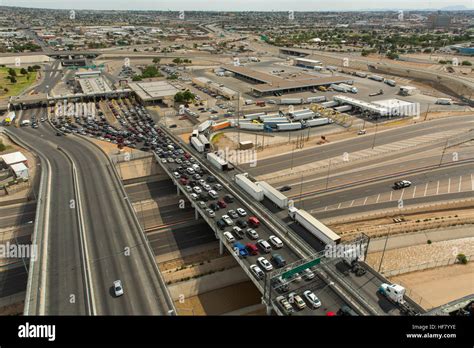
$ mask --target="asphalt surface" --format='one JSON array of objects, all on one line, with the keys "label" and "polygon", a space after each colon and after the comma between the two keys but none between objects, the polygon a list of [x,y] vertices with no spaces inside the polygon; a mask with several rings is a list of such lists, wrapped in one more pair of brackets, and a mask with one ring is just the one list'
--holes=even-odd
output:
[{"label": "asphalt surface", "polygon": [[248,164],[239,166],[244,170],[255,176],[276,172],[279,170],[298,166],[330,158],[341,156],[345,153],[352,153],[374,147],[402,141],[407,139],[431,134],[437,132],[441,129],[444,131],[455,130],[465,131],[474,128],[474,116],[459,116],[439,119],[438,119],[411,125],[408,127],[404,127],[387,130],[381,132],[353,138],[338,142],[295,152],[293,155],[290,153],[279,156],[258,160],[256,167],[252,167]]},{"label": "asphalt surface", "polygon": [[[52,163],[54,176],[52,185],[57,196],[52,196],[51,220],[55,222],[51,227],[49,251],[58,254],[48,258],[50,263],[59,263],[54,267],[48,266],[48,277],[58,277],[48,282],[50,299],[47,305],[49,314],[83,314],[83,311],[68,311],[71,306],[68,301],[70,294],[78,294],[77,298],[82,298],[82,275],[80,255],[78,226],[73,209],[69,209],[69,200],[73,198],[72,187],[71,165],[54,146],[59,145],[69,153],[77,167],[85,227],[86,244],[88,249],[92,286],[97,314],[117,315],[122,314],[166,314],[167,310],[152,263],[140,238],[139,231],[135,226],[130,212],[126,205],[118,185],[113,176],[105,155],[88,142],[73,136],[57,137],[54,130],[46,123],[42,123],[38,129],[17,129],[23,138],[23,132],[32,135],[23,139],[33,144],[36,149],[45,149],[45,154]],[[121,279],[125,294],[118,299],[113,296],[113,281]],[[30,112],[46,113],[46,109],[35,109]],[[62,158],[62,163],[53,163],[58,158]],[[131,252],[124,255],[125,248]],[[65,291],[58,294],[59,288]],[[53,298],[58,299],[53,303]],[[69,262],[64,261],[69,258]]]},{"label": "asphalt surface", "polygon": [[0,207],[0,228],[5,228],[11,226],[17,226],[34,222],[35,217],[36,207],[36,203],[29,203],[27,204],[21,204],[13,206],[8,206]]},{"label": "asphalt surface", "polygon": [[[86,307],[84,291],[84,271],[81,266],[81,254],[79,244],[79,231],[76,210],[69,208],[71,199],[76,199],[73,187],[72,168],[71,164],[63,153],[57,150],[55,143],[48,140],[51,133],[45,130],[46,124],[42,123],[39,129],[26,128],[11,128],[12,131],[35,150],[47,157],[51,165],[51,178],[50,201],[49,230],[47,264],[45,271],[46,275],[45,306],[46,314],[79,315],[86,315]],[[38,110],[25,110],[22,117],[27,118],[38,113]],[[75,298],[74,304],[68,301],[72,294]]]},{"label": "asphalt surface", "polygon": [[0,298],[12,295],[22,291],[25,291],[28,277],[26,270],[22,265],[18,267],[0,272]]}]

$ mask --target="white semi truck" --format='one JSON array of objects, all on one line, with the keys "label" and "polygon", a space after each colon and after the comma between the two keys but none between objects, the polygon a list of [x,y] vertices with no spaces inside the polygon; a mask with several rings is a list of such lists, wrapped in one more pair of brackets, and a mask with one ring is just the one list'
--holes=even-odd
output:
[{"label": "white semi truck", "polygon": [[328,245],[334,245],[339,244],[341,240],[340,236],[323,224],[309,213],[301,209],[298,209],[294,207],[289,207],[289,216],[322,242]]},{"label": "white semi truck", "polygon": [[261,188],[263,191],[265,196],[281,209],[286,208],[288,204],[288,198],[282,193],[276,189],[271,185],[264,181],[259,181],[261,182],[257,182],[257,186]]},{"label": "white semi truck", "polygon": [[247,173],[242,173],[244,174],[239,174],[235,175],[235,180],[236,184],[240,187],[246,192],[253,198],[258,201],[262,201],[264,197],[264,191],[255,183],[250,180]]}]

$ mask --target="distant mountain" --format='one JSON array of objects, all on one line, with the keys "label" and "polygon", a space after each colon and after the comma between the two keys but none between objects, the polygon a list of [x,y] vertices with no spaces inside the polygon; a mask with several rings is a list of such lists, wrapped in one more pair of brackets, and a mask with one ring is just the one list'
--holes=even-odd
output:
[{"label": "distant mountain", "polygon": [[452,5],[441,8],[440,10],[445,11],[457,11],[470,10],[464,5]]}]

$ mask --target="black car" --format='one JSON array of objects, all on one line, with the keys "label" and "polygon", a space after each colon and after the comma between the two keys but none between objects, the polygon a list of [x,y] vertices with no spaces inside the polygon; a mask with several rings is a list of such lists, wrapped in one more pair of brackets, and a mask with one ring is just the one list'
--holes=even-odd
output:
[{"label": "black car", "polygon": [[223,219],[218,219],[216,223],[220,230],[224,230],[227,226],[227,225]]},{"label": "black car", "polygon": [[290,190],[293,188],[290,186],[284,186],[280,188],[279,191],[281,192],[285,192]]},{"label": "black car", "polygon": [[232,195],[228,194],[226,194],[223,199],[225,199],[223,200],[227,203],[233,203],[234,201],[234,197]]},{"label": "black car", "polygon": [[216,182],[216,178],[213,176],[208,176],[206,180],[207,180],[207,182],[211,183]]},{"label": "black car", "polygon": [[245,229],[248,225],[246,221],[242,220],[237,220],[236,223],[237,226],[243,229],[244,227]]},{"label": "black car", "polygon": [[358,316],[358,314],[351,308],[345,305],[341,307],[337,313],[340,316]]},{"label": "black car", "polygon": [[209,206],[209,208],[213,210],[214,211],[218,211],[220,209],[218,205],[215,203],[211,203]]}]

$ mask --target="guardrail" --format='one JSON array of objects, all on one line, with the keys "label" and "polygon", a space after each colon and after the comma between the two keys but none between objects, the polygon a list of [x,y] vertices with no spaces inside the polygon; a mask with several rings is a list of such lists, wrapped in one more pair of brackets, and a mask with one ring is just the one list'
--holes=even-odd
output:
[{"label": "guardrail", "polygon": [[84,136],[83,140],[87,141],[98,149],[104,154],[110,164],[107,167],[110,172],[112,176],[114,176],[123,197],[126,197],[127,206],[131,214],[133,220],[136,226],[140,233],[139,233],[145,247],[149,255],[152,260],[152,264],[158,279],[160,287],[162,291],[165,296],[165,300],[167,305],[169,309],[167,314],[172,315],[177,315],[177,311],[169,291],[164,280],[156,262],[156,257],[151,247],[143,229],[136,215],[132,205],[125,190],[123,186],[119,175],[110,157],[105,153],[103,149],[94,142]]},{"label": "guardrail", "polygon": [[[44,189],[50,179],[51,168],[48,159],[38,152],[38,156],[40,159],[41,169],[41,175],[35,215],[35,223],[32,238],[32,244],[37,246],[40,245],[42,251],[37,253],[39,258],[30,260],[28,270],[28,275],[27,288],[25,298],[24,315],[36,315],[41,314],[41,309],[37,309],[39,304],[38,300],[44,293],[42,278],[42,268],[37,271],[38,261],[40,266],[46,261],[47,249],[43,242],[43,237],[46,229],[40,230],[46,225],[43,223],[45,210],[49,208],[44,205],[50,193]],[[9,137],[16,143],[28,149],[33,152],[36,152],[30,146],[21,140],[9,130],[5,130]]]}]

